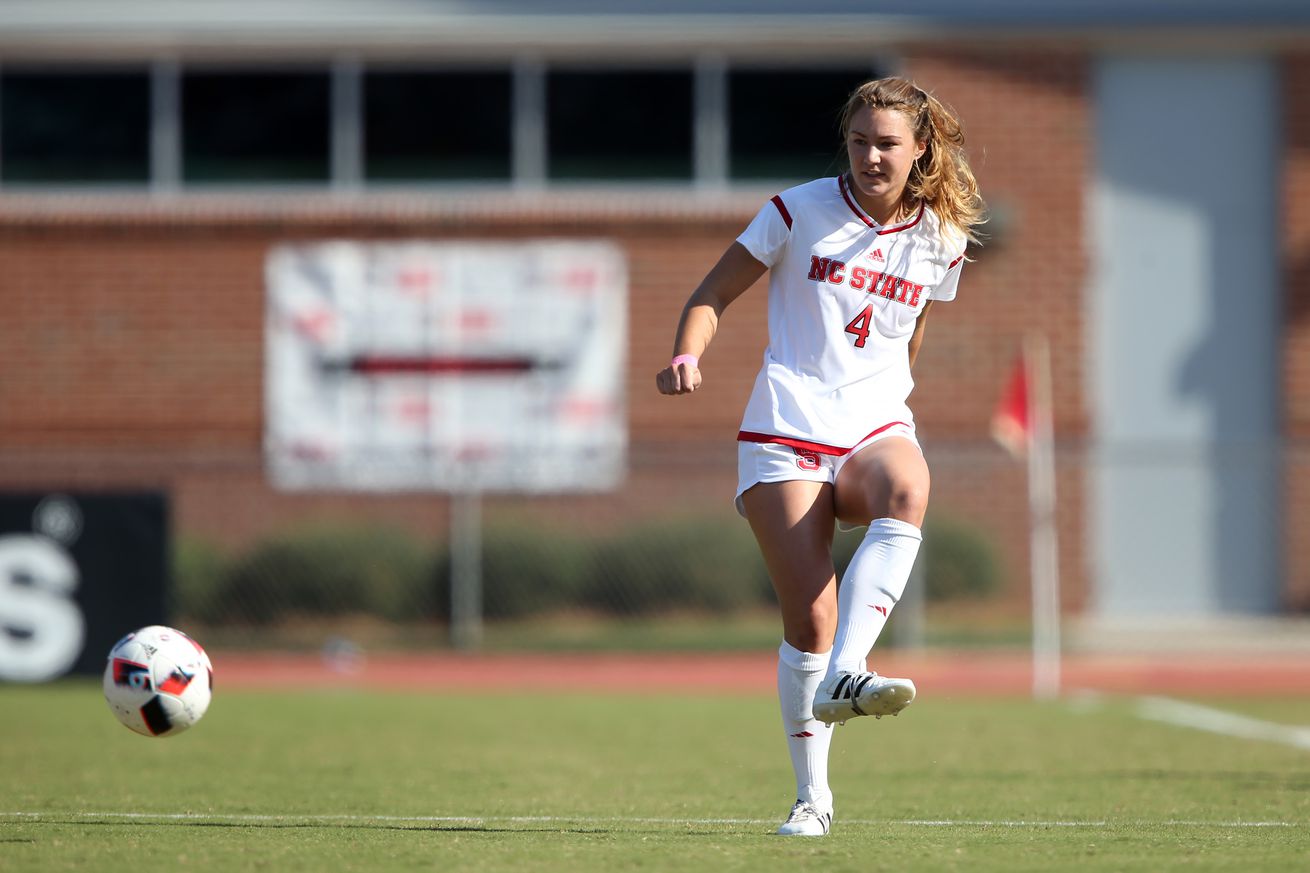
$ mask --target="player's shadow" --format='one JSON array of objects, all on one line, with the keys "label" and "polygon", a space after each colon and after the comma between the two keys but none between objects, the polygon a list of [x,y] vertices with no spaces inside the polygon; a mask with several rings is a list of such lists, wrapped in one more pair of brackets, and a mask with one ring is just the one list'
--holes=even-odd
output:
[{"label": "player's shadow", "polygon": [[[543,827],[529,823],[518,825],[482,825],[471,823],[433,823],[413,824],[350,822],[194,821],[88,820],[60,818],[39,818],[27,823],[35,825],[71,825],[81,827],[152,828],[210,828],[271,830],[346,829],[424,832],[530,834],[555,835],[572,834],[577,835],[652,834],[671,833],[669,829],[625,827],[621,829],[602,827]],[[716,836],[713,832],[688,829],[682,835],[693,836]]]}]

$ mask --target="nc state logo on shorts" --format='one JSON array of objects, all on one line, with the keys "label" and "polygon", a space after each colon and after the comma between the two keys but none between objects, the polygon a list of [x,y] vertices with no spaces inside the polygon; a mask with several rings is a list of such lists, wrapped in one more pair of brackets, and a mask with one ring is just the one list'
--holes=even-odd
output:
[{"label": "nc state logo on shorts", "polygon": [[808,471],[815,471],[820,469],[820,461],[817,453],[812,451],[796,448],[792,448],[797,456],[797,465],[800,469]]}]

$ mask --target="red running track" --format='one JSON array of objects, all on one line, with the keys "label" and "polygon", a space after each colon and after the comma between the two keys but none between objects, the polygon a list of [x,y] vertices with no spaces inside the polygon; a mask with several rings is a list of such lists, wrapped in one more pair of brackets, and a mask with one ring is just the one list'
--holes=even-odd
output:
[{"label": "red running track", "polygon": [[[721,693],[774,693],[776,678],[775,653],[687,654],[548,654],[530,653],[465,655],[446,652],[410,654],[379,653],[353,661],[330,662],[317,654],[219,652],[212,655],[218,688],[352,687],[387,690],[460,691],[498,693],[512,687],[535,690],[574,691]],[[1204,694],[1223,688],[1224,695],[1310,694],[1310,655],[1300,653],[1247,655],[1077,655],[1064,658],[1062,688],[1119,693]],[[1032,685],[1031,656],[1023,652],[934,652],[921,654],[891,653],[870,660],[870,666],[883,675],[912,677],[922,695],[1029,694]]]}]

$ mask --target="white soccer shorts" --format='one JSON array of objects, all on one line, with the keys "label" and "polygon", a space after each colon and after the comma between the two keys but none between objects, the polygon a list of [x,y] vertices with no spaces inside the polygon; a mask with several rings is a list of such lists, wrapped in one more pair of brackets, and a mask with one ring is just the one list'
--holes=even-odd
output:
[{"label": "white soccer shorts", "polygon": [[782,444],[738,440],[738,468],[739,480],[735,498],[735,506],[742,517],[746,517],[741,495],[755,484],[795,480],[817,481],[833,484],[845,463],[863,448],[890,437],[900,437],[908,440],[921,450],[913,424],[897,422],[892,426],[876,431],[844,454],[829,454]]}]

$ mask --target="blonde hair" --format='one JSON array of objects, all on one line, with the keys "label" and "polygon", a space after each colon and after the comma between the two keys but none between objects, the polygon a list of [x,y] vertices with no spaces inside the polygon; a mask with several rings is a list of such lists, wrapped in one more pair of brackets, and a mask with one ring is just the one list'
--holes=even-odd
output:
[{"label": "blonde hair", "polygon": [[980,241],[975,228],[986,221],[985,206],[964,150],[964,134],[959,121],[950,109],[910,81],[902,78],[890,77],[864,83],[852,92],[841,113],[840,126],[843,142],[848,138],[851,120],[856,112],[864,108],[898,110],[908,119],[916,141],[926,143],[925,153],[913,164],[901,201],[908,207],[921,203],[931,208],[949,229],[957,231],[972,243]]}]

